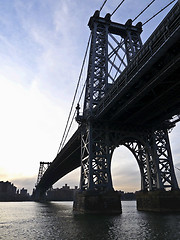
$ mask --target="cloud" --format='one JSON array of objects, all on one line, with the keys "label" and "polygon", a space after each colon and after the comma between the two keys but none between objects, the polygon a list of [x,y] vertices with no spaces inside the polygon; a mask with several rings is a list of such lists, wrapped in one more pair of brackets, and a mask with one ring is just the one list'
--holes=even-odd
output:
[{"label": "cloud", "polygon": [[[80,34],[78,31],[77,22],[80,19],[74,14],[71,15],[73,2],[70,6],[70,2],[66,1],[55,1],[53,5],[48,1],[36,3],[31,4],[30,8],[27,8],[25,3],[21,1],[17,3],[16,9],[20,26],[25,35],[30,39],[34,54],[32,57],[36,65],[31,67],[31,71],[33,72],[32,81],[36,81],[43,92],[49,97],[63,106],[67,107],[67,102],[71,101],[78,78],[80,70],[80,66],[83,58],[81,51],[79,54],[79,39],[81,39],[82,29]],[[49,17],[45,17],[47,11],[48,11],[47,16]],[[37,19],[38,13],[40,19]]]},{"label": "cloud", "polygon": [[178,123],[177,123],[175,127],[173,129],[169,135],[171,147],[172,154],[173,158],[173,162],[175,167],[175,171],[177,179],[179,186],[180,188],[180,171],[176,168],[180,168],[180,146],[179,142],[180,136],[180,122]]},{"label": "cloud", "polygon": [[28,189],[28,193],[31,194],[32,194],[32,193],[34,186],[35,181],[36,183],[37,177],[38,176],[34,176],[30,177],[25,177],[19,178],[21,177],[13,178],[9,179],[9,181],[11,181],[14,185],[15,187],[16,185],[17,189],[21,189],[23,188]]},{"label": "cloud", "polygon": [[[65,125],[79,74],[90,31],[87,24],[96,9],[99,9],[102,3],[92,0],[78,0],[74,1],[70,0],[33,0],[29,1],[17,0],[13,1],[7,0],[2,2],[0,12],[0,108],[1,112],[0,127],[1,161],[0,165],[1,169],[1,179],[7,180],[11,179],[20,185],[21,178],[25,186],[23,187],[29,188],[35,176],[38,172],[40,161],[52,161],[56,154]],[[112,168],[112,172],[115,188],[135,189],[135,184],[139,190],[140,183],[140,175],[137,163],[134,157],[121,147],[116,157],[113,157]],[[127,19],[136,15],[140,12],[139,6],[143,7],[148,4],[139,0],[134,4],[123,4],[121,8],[114,14],[112,20],[124,23]],[[179,135],[180,129],[178,125],[170,135],[175,166],[179,167]],[[76,170],[65,177],[56,184],[63,184],[67,182],[70,186],[79,185],[80,174],[80,170]],[[115,0],[106,4],[101,14],[102,17],[108,12],[112,12],[119,3]],[[148,27],[144,27],[143,40],[147,38],[156,25],[153,19],[153,24],[149,24]],[[150,10],[147,15],[143,15],[139,20],[145,21],[152,13]],[[153,11],[159,9],[164,3],[157,3]],[[87,68],[83,74],[85,81]],[[176,170],[179,181],[180,179],[179,172]]]},{"label": "cloud", "polygon": [[66,115],[60,107],[56,105],[48,99],[40,92],[36,83],[34,82],[28,90],[19,85],[15,84],[10,81],[4,79],[0,81],[0,110],[1,108],[0,143],[2,148],[1,155],[1,165],[6,171],[9,176],[17,175],[29,176],[38,171],[40,161],[52,161],[56,155],[60,138],[62,134],[61,123],[64,127],[66,119]]}]

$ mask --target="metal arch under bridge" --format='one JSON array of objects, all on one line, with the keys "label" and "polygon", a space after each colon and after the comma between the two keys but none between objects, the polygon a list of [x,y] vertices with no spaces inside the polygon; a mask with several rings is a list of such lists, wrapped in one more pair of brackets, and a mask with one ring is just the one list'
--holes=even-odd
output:
[{"label": "metal arch under bridge", "polygon": [[[180,73],[179,69],[180,63],[179,51],[180,33],[180,5],[178,1],[173,8],[142,47],[140,37],[141,30],[140,26],[132,26],[130,21],[123,25],[112,22],[107,14],[105,18],[100,18],[97,12],[91,18],[89,24],[92,33],[92,37],[89,62],[85,100],[83,112],[83,116],[76,116],[80,126],[43,175],[36,187],[36,192],[43,193],[57,181],[68,173],[80,166],[81,166],[81,176],[80,187],[82,192],[89,190],[99,192],[105,192],[113,190],[110,169],[111,159],[114,149],[120,145],[125,145],[134,155],[139,165],[141,176],[141,188],[143,191],[166,190],[179,190],[174,171],[170,146],[168,135],[168,130],[175,126],[175,122],[179,120],[179,117],[173,122],[172,117],[180,115]],[[120,57],[117,52],[119,49],[125,51],[126,59]],[[139,210],[144,210],[142,206],[145,197],[140,196]],[[120,76],[114,78],[113,73],[113,67],[117,71]],[[115,47],[112,42],[106,43],[108,36],[116,43]],[[118,43],[113,34],[120,36],[122,38]],[[120,65],[113,61],[111,57],[119,59]],[[108,44],[111,51],[108,53]],[[92,78],[95,83],[91,85]],[[108,69],[112,70],[108,74]],[[100,75],[102,82],[99,81]]]}]

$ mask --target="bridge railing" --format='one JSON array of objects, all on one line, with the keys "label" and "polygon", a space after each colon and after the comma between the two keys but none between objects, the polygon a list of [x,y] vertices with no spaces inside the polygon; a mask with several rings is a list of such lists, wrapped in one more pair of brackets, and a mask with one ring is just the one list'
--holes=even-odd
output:
[{"label": "bridge railing", "polygon": [[[96,118],[100,117],[105,111],[111,107],[111,104],[116,97],[122,91],[126,88],[126,92],[128,90],[127,84],[130,88],[134,81],[131,84],[132,80],[136,79],[136,75],[141,71],[142,71],[147,62],[149,62],[156,53],[167,41],[171,36],[173,39],[173,33],[177,38],[180,30],[180,1],[178,1],[164,19],[148,39],[145,43],[141,49],[134,58],[134,59],[125,69],[120,76],[114,83],[99,104],[95,107],[95,114]],[[173,44],[173,41],[170,43]],[[153,60],[152,63],[153,65]]]}]

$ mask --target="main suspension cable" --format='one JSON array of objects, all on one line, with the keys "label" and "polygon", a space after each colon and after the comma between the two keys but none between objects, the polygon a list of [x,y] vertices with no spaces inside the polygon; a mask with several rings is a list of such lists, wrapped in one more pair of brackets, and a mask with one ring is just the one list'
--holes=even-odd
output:
[{"label": "main suspension cable", "polygon": [[79,86],[82,74],[84,67],[85,62],[87,55],[90,43],[91,37],[91,33],[88,40],[88,42],[85,53],[81,69],[78,81],[75,92],[71,106],[70,110],[66,124],[64,132],[62,137],[61,142],[59,146],[57,154],[59,153],[63,146],[63,142],[64,143],[66,139],[65,138],[65,134],[67,137],[67,133],[66,133],[68,126],[71,115],[75,100]]},{"label": "main suspension cable", "polygon": [[112,13],[111,16],[115,13],[125,0],[122,0],[121,2]]},{"label": "main suspension cable", "polygon": [[[65,143],[69,133],[71,127],[74,119],[75,119],[75,116],[77,112],[77,110],[75,110],[73,116],[69,127],[63,142],[62,144],[62,148],[63,147]],[[87,80],[86,79],[83,85],[83,89],[82,87],[81,93],[77,102],[78,105],[80,102],[85,88]]]},{"label": "main suspension cable", "polygon": [[68,129],[66,134],[62,143],[62,147],[63,147],[65,143],[67,138],[72,125],[74,118],[75,120],[76,111],[77,110],[75,110],[72,118]]},{"label": "main suspension cable", "polygon": [[155,2],[155,0],[152,0],[139,14],[132,20],[133,22],[141,15],[150,7],[153,2]]},{"label": "main suspension cable", "polygon": [[177,0],[174,0],[172,1],[159,11],[150,18],[144,23],[142,24],[144,25],[154,18],[155,17],[169,6],[174,2]]},{"label": "main suspension cable", "polygon": [[[74,112],[71,122],[65,137],[63,142],[62,145],[63,148],[64,144],[65,143],[69,133],[71,127],[74,119],[75,119],[75,116],[77,112],[77,108]],[[82,96],[86,86],[87,80],[88,79],[86,79],[83,85],[79,98],[77,102],[77,104],[79,104],[81,100]]]},{"label": "main suspension cable", "polygon": [[180,171],[180,169],[175,166],[176,169]]},{"label": "main suspension cable", "polygon": [[[73,121],[75,118],[75,116],[77,112],[77,110],[75,110],[73,116],[69,127],[63,142],[62,144],[62,148],[63,147],[65,143],[67,138],[72,125]],[[79,99],[77,103],[79,104],[83,94],[86,84],[87,80],[86,80],[83,85],[83,86]]]},{"label": "main suspension cable", "polygon": [[108,0],[105,0],[101,7],[99,11],[101,12],[101,10],[102,10],[104,6],[107,1]]}]

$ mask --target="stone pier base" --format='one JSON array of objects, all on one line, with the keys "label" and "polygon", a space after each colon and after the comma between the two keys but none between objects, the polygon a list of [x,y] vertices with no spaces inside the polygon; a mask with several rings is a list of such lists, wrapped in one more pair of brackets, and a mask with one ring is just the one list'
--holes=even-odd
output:
[{"label": "stone pier base", "polygon": [[120,195],[119,193],[115,191],[111,191],[102,193],[99,193],[95,191],[85,191],[83,192],[77,192],[75,198],[73,208],[74,212],[79,213],[90,213],[113,214],[117,214],[122,213],[121,204],[121,200]]},{"label": "stone pier base", "polygon": [[136,193],[137,205],[137,209],[141,211],[161,212],[180,212],[180,190],[167,191],[155,190],[157,191],[141,192],[141,191]]}]

